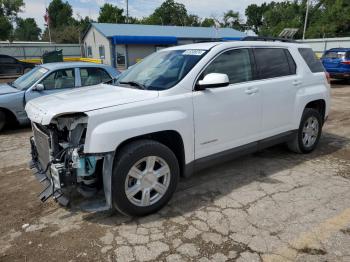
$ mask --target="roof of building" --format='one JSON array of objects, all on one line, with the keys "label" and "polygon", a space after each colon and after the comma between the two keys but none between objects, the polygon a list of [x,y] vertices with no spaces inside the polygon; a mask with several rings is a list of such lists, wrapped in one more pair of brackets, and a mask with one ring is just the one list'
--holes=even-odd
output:
[{"label": "roof of building", "polygon": [[120,24],[98,23],[92,23],[91,25],[97,29],[100,33],[109,38],[117,36],[138,36],[142,37],[146,36],[171,37],[181,38],[196,39],[220,39],[241,38],[246,36],[246,34],[237,30],[230,28],[218,28],[218,29],[211,27],[199,27],[177,26],[144,25],[134,24]]}]

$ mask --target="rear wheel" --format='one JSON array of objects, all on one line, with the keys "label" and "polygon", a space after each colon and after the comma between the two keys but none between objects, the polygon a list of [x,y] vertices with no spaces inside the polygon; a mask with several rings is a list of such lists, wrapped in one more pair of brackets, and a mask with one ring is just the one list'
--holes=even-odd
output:
[{"label": "rear wheel", "polygon": [[113,169],[112,188],[113,205],[119,211],[127,215],[136,216],[143,216],[157,211],[163,207],[171,198],[176,189],[180,174],[178,161],[173,152],[166,146],[158,142],[150,140],[140,140],[131,143],[125,146],[116,157],[116,162]]},{"label": "rear wheel", "polygon": [[289,149],[297,153],[309,153],[313,151],[317,147],[322,131],[322,127],[323,123],[322,118],[320,114],[316,109],[306,108],[303,113],[302,117],[298,131],[293,140],[288,143]]},{"label": "rear wheel", "polygon": [[0,110],[0,131],[2,131],[6,125],[6,116],[5,112],[4,112]]}]

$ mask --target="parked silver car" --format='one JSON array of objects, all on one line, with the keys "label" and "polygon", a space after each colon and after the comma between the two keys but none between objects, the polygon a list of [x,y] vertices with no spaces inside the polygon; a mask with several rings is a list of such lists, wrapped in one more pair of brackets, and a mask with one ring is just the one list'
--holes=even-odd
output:
[{"label": "parked silver car", "polygon": [[15,81],[0,85],[0,131],[8,124],[13,122],[21,124],[25,124],[29,122],[27,115],[24,109],[26,103],[30,100],[40,96],[47,95],[75,88],[94,85],[109,81],[118,77],[120,73],[114,68],[108,65],[79,62],[72,62],[70,63],[50,63],[37,66],[27,73],[15,80]]}]

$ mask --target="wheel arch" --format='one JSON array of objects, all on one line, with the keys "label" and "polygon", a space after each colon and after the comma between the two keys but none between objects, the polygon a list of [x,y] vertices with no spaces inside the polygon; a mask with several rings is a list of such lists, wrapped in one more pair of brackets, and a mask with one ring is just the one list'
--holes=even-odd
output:
[{"label": "wheel arch", "polygon": [[166,130],[162,131],[154,132],[150,133],[141,135],[135,137],[129,138],[120,143],[116,149],[115,153],[116,155],[120,152],[123,147],[130,143],[138,140],[147,139],[153,140],[163,144],[172,150],[177,158],[179,163],[180,171],[181,176],[184,176],[185,172],[185,151],[183,139],[180,133],[174,130]]},{"label": "wheel arch", "polygon": [[6,119],[8,119],[9,123],[12,124],[18,123],[17,117],[16,117],[15,113],[14,113],[10,110],[6,108],[0,107],[0,111],[1,111],[5,113]]},{"label": "wheel arch", "polygon": [[322,118],[322,122],[323,121],[325,120],[326,106],[326,101],[323,99],[318,99],[316,100],[315,100],[308,102],[304,108],[304,109],[308,108],[317,110],[320,114]]}]

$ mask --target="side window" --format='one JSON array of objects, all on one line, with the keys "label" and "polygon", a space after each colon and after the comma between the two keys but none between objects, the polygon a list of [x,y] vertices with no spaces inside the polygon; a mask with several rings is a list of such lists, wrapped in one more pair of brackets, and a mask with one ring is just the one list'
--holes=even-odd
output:
[{"label": "side window", "polygon": [[94,85],[101,83],[106,82],[112,79],[110,76],[104,69],[100,68],[88,67],[90,68],[80,68],[81,85],[83,86],[87,86]]},{"label": "side window", "polygon": [[204,71],[201,76],[201,78],[210,73],[220,73],[227,74],[229,78],[230,84],[238,83],[243,82],[249,81],[253,79],[252,69],[251,64],[250,57],[248,49],[234,49],[236,50],[231,50],[221,54],[216,58],[211,63]]},{"label": "side window", "polygon": [[7,64],[15,64],[16,62],[17,61],[13,58],[9,57],[4,56],[6,57],[1,57],[1,62]]},{"label": "side window", "polygon": [[59,89],[68,88],[74,88],[75,86],[75,76],[74,69],[64,69],[60,70],[57,70],[50,74],[41,82],[44,86],[45,90]]},{"label": "side window", "polygon": [[87,48],[87,57],[92,57],[92,48],[93,47],[89,46]]},{"label": "side window", "polygon": [[99,55],[101,59],[104,59],[105,57],[105,47],[102,45],[100,45],[99,48]]},{"label": "side window", "polygon": [[310,48],[300,48],[298,49],[305,62],[306,62],[310,69],[313,73],[322,72],[324,72],[325,71],[321,62],[316,56],[312,49]]},{"label": "side window", "polygon": [[265,79],[269,78],[280,77],[295,74],[291,72],[287,56],[284,49],[278,48],[254,48],[254,54],[257,66],[258,79]]}]

